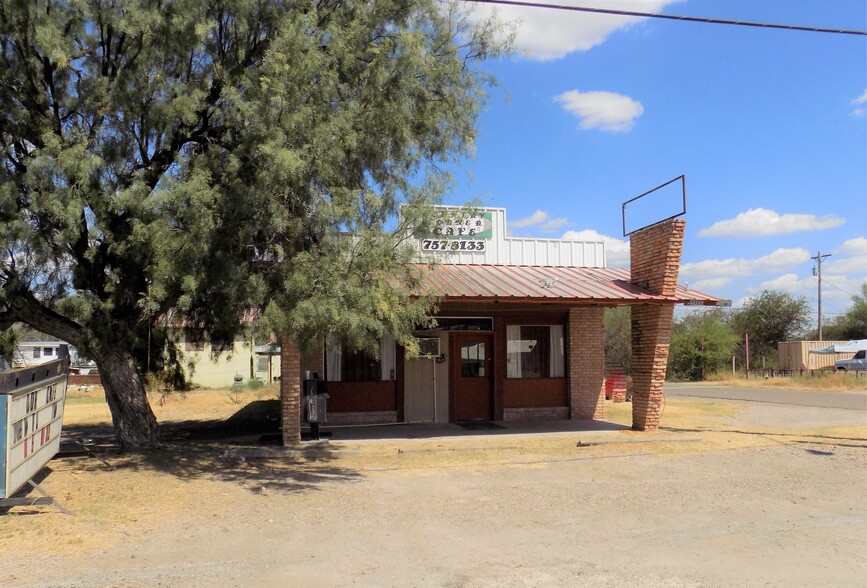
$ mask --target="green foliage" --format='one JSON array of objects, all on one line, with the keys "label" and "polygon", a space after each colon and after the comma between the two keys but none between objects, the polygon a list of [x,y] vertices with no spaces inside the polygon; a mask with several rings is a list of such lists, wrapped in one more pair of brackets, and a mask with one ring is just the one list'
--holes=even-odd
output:
[{"label": "green foliage", "polygon": [[[827,340],[844,340],[867,339],[867,283],[861,285],[861,293],[852,297],[852,305],[845,314],[836,317],[829,325],[823,325],[823,338]],[[814,337],[817,338],[817,332]]]},{"label": "green foliage", "polygon": [[20,340],[20,333],[17,327],[13,327],[0,332],[0,359],[5,360],[7,364],[12,365],[14,354]]},{"label": "green foliage", "polygon": [[[98,362],[118,352],[131,354],[142,367],[150,351],[172,348],[156,320],[172,308],[215,340],[233,340],[242,309],[267,306],[271,324],[308,343],[337,330],[358,347],[386,329],[411,348],[410,329],[433,301],[408,297],[419,277],[404,246],[411,224],[397,222],[399,206],[420,228],[431,225],[432,209],[451,183],[441,163],[472,154],[476,123],[491,77],[478,69],[480,61],[504,53],[510,33],[492,21],[474,23],[456,3],[422,0],[327,1],[297,4],[271,0],[78,1],[12,0],[0,4],[0,244],[0,329],[18,320],[69,342]],[[170,354],[153,357],[150,369],[172,371],[179,358]],[[113,417],[127,418],[122,406]]]},{"label": "green foliage", "polygon": [[605,341],[605,356],[607,365],[622,366],[628,375],[631,371],[631,306],[620,306],[613,308],[606,309],[604,315]]},{"label": "green foliage", "polygon": [[[473,23],[455,5],[428,0],[327,1],[309,5],[257,0],[216,3],[199,0],[117,3],[17,1],[0,5],[0,142],[4,164],[0,170],[0,241],[8,245],[0,264],[0,311],[12,316],[15,296],[32,295],[26,322],[52,322],[46,307],[72,321],[62,335],[88,354],[93,347],[129,349],[143,365],[147,350],[145,333],[172,307],[219,339],[232,339],[242,308],[271,305],[273,321],[305,340],[338,330],[357,343],[388,328],[407,344],[407,328],[432,302],[406,297],[419,278],[404,267],[410,257],[403,247],[409,229],[394,222],[400,205],[423,226],[450,183],[439,163],[472,153],[476,122],[490,77],[474,65],[505,50],[509,33],[494,22]],[[169,369],[171,358],[157,357],[153,369]],[[355,239],[337,239],[340,233],[355,233]]]},{"label": "green foliage", "polygon": [[734,351],[738,343],[738,338],[721,310],[716,309],[688,314],[673,324],[669,355],[668,373],[671,378],[695,381],[706,379],[708,376],[729,366]]},{"label": "green foliage", "polygon": [[778,362],[777,343],[792,340],[802,336],[810,323],[810,309],[805,296],[796,297],[787,293],[765,290],[747,302],[742,309],[736,312],[731,318],[731,325],[743,342],[745,333],[749,335],[751,366],[757,365],[758,358],[764,358],[769,366]]}]

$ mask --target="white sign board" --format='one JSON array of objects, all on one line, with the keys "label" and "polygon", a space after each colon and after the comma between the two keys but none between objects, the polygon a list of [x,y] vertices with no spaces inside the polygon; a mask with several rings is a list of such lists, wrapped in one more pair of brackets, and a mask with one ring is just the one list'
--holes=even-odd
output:
[{"label": "white sign board", "polygon": [[36,367],[14,370],[0,374],[0,498],[5,498],[14,493],[37,473],[59,451],[62,420],[67,384],[64,360],[59,360]]}]

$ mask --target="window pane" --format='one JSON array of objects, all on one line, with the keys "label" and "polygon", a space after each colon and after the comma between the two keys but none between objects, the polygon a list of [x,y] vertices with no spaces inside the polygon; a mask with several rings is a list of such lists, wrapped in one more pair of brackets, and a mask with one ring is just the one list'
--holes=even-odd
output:
[{"label": "window pane", "polygon": [[362,351],[351,351],[344,348],[341,359],[341,376],[340,381],[349,382],[381,381],[381,369],[380,362],[368,354]]},{"label": "window pane", "polygon": [[507,328],[507,378],[549,378],[564,377],[565,368],[564,364],[563,325],[528,325],[524,326],[510,325]]},{"label": "window pane", "polygon": [[485,364],[485,342],[469,342],[461,344],[461,373],[462,377],[486,377]]},{"label": "window pane", "polygon": [[540,378],[549,377],[550,343],[549,328],[545,326],[521,326],[521,338],[524,344],[522,348],[528,350],[521,354],[521,373],[523,378]]}]

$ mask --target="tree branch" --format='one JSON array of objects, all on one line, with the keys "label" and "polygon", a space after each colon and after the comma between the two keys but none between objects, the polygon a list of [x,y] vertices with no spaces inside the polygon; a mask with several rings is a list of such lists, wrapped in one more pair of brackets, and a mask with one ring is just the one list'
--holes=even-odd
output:
[{"label": "tree branch", "polygon": [[8,328],[13,322],[22,322],[42,332],[56,337],[73,345],[77,345],[81,339],[82,328],[79,324],[56,312],[36,299],[26,286],[12,276],[6,282],[2,289],[4,293],[7,310],[0,313],[0,328]]}]

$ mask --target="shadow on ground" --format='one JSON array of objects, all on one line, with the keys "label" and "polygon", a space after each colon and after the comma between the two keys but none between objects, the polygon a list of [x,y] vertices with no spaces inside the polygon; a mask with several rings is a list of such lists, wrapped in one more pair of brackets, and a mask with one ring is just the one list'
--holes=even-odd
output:
[{"label": "shadow on ground", "polygon": [[[285,450],[279,446],[279,418],[274,418],[271,401],[256,401],[226,420],[164,422],[160,424],[161,446],[157,450],[145,452],[134,451],[121,453],[112,428],[107,426],[64,426],[59,459],[88,458],[79,463],[80,470],[149,470],[169,474],[182,479],[212,479],[236,483],[255,493],[264,491],[297,492],[315,490],[323,483],[350,482],[360,477],[357,471],[333,465],[340,450],[326,445],[314,445],[292,450]],[[249,448],[248,456],[238,448]]]},{"label": "shadow on ground", "polygon": [[[161,422],[161,448],[151,452],[130,452],[121,454],[110,426],[64,426],[60,457],[91,457],[80,465],[85,469],[116,469],[151,470],[189,479],[209,478],[237,483],[254,492],[265,490],[295,492],[313,490],[323,483],[350,482],[361,477],[357,471],[334,465],[343,450],[338,444],[307,444],[301,449],[290,450],[280,447],[280,405],[278,400],[262,400],[251,402],[226,420]],[[567,433],[611,434],[629,427],[608,422],[587,420],[564,420],[514,423],[434,423],[347,427],[323,427],[324,437],[337,441],[408,440],[474,436],[533,435]]]}]

